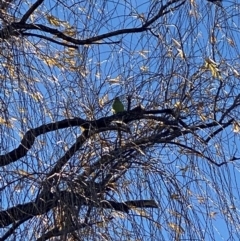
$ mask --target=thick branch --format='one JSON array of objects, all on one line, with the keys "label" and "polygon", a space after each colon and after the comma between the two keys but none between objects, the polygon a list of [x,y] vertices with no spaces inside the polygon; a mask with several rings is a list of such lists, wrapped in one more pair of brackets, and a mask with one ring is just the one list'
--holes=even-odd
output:
[{"label": "thick branch", "polygon": [[[123,120],[127,123],[136,120],[147,118],[149,118],[148,114],[156,113],[164,113],[169,112],[169,110],[149,111],[143,111],[139,113],[133,109],[132,111],[119,113],[119,114],[101,118],[95,121],[88,121],[80,118],[68,119],[48,124],[43,125],[34,129],[31,129],[27,131],[22,140],[20,145],[15,149],[8,153],[0,156],[0,166],[4,166],[9,164],[25,156],[34,143],[36,137],[40,135],[45,134],[49,132],[70,127],[76,126],[80,126],[87,130],[93,130],[91,129],[97,130],[101,128],[107,128],[101,131],[111,130],[112,128],[107,129],[112,121]],[[173,122],[168,122],[167,118],[157,117],[158,118],[166,124],[173,124]],[[155,118],[156,120],[156,117],[152,117]]]},{"label": "thick branch", "polygon": [[[37,30],[51,34],[56,36],[61,39],[77,45],[93,44],[98,41],[108,38],[124,34],[133,33],[139,33],[148,30],[148,28],[144,27],[131,28],[127,29],[122,29],[107,33],[93,37],[83,40],[73,38],[68,36],[64,34],[60,31],[54,28],[48,27],[44,25],[40,24],[28,24],[19,22],[15,22],[8,26],[9,29],[13,29],[18,30],[21,32],[24,30]],[[31,36],[31,32],[26,35]],[[4,28],[2,31],[6,31]],[[0,32],[0,37],[1,35],[1,30]],[[24,33],[21,34],[25,35]]]},{"label": "thick branch", "polygon": [[58,44],[59,45],[63,45],[61,46],[72,48],[77,49],[79,48],[75,45],[69,44],[62,42],[56,40],[50,37],[44,36],[39,34],[25,33],[22,35],[26,36],[39,37],[37,38],[45,39],[54,43]]},{"label": "thick branch", "polygon": [[[29,24],[25,23],[26,21],[33,12],[44,0],[38,0],[26,13],[22,18],[20,22],[14,22],[10,25],[0,31],[0,38],[4,39],[8,38],[13,35],[18,35],[20,32],[23,36],[26,35],[31,36],[31,33],[24,33],[25,30],[37,30],[45,32],[56,36],[61,39],[77,45],[94,44],[94,43],[104,39],[109,38],[120,35],[132,33],[138,33],[150,30],[149,26],[155,22],[155,21],[169,12],[171,10],[166,11],[167,8],[173,4],[179,2],[179,0],[174,0],[170,1],[165,5],[162,6],[157,14],[152,18],[148,21],[144,23],[141,27],[125,29],[122,29],[107,33],[93,37],[83,40],[76,39],[68,36],[64,34],[60,31],[56,29],[48,27],[44,25],[40,24]],[[182,1],[177,7],[181,6],[186,1]]]},{"label": "thick branch", "polygon": [[[159,11],[156,16],[155,16],[144,24],[143,27],[147,28],[148,27],[152,24],[158,19],[163,16],[170,11],[167,11],[165,12],[166,9],[174,3],[176,3],[180,1],[178,0],[171,0],[167,2],[165,6],[164,4]],[[179,7],[185,3],[185,0],[183,1],[178,5],[173,9],[175,9]]]},{"label": "thick branch", "polygon": [[51,192],[46,193],[38,198],[35,202],[31,202],[24,204],[18,205],[7,210],[0,212],[0,229],[14,223],[18,220],[26,220],[35,216],[40,215],[46,213],[58,205],[58,200],[61,200],[67,204],[72,205],[84,205],[91,206],[99,208],[113,209],[117,211],[128,213],[131,207],[137,207],[141,208],[145,207],[157,208],[157,204],[152,200],[142,200],[122,202],[118,202],[106,200],[102,200],[101,202],[91,201],[91,197],[84,197],[81,195],[72,192],[66,191],[60,191],[62,192],[52,194]]},{"label": "thick branch", "polygon": [[[40,135],[45,134],[49,132],[70,127],[76,126],[80,126],[87,130],[94,130],[93,134],[99,132],[112,130],[115,128],[109,126],[113,121],[117,121],[119,120],[127,123],[138,120],[145,119],[151,119],[162,122],[164,126],[169,126],[178,128],[178,122],[188,129],[184,131],[176,131],[172,133],[168,130],[166,131],[169,133],[160,133],[155,135],[151,137],[146,137],[146,138],[134,143],[138,145],[150,143],[163,143],[168,141],[183,134],[189,133],[195,130],[203,129],[211,127],[218,126],[219,124],[215,122],[200,125],[191,127],[184,124],[181,119],[177,120],[168,120],[170,119],[174,119],[174,111],[170,109],[158,110],[151,110],[147,111],[143,110],[139,111],[135,109],[129,111],[125,111],[108,117],[104,117],[94,121],[89,121],[79,118],[67,119],[53,123],[47,124],[27,131],[22,140],[20,145],[15,149],[8,153],[0,156],[0,166],[4,166],[9,164],[25,156],[34,143],[36,137]],[[69,152],[62,158],[66,161],[66,155],[71,156],[75,153],[69,150]],[[167,117],[155,116],[158,114],[163,114],[168,115]],[[82,140],[76,144],[80,145],[84,141]],[[56,168],[56,170],[59,170],[59,164]],[[80,149],[75,147],[74,146],[75,150]],[[63,159],[59,162],[62,163]],[[85,138],[89,137],[85,135]],[[226,124],[229,125],[229,122]]]},{"label": "thick branch", "polygon": [[58,198],[54,198],[53,194],[50,191],[49,193],[36,200],[35,202],[25,203],[27,204],[21,204],[6,210],[7,211],[1,211],[0,214],[0,228],[2,228],[16,222],[17,221],[26,220],[38,215],[48,212],[51,209],[57,205]]},{"label": "thick branch", "polygon": [[44,125],[41,126],[34,129],[31,129],[27,131],[22,140],[21,143],[17,148],[10,152],[6,154],[2,155],[0,155],[0,166],[8,165],[9,164],[25,156],[34,143],[36,137],[43,134],[60,129],[69,128],[67,127],[85,125],[86,121],[80,118],[76,118],[78,119],[68,119],[61,121]]},{"label": "thick branch", "polygon": [[26,13],[25,13],[20,22],[23,23],[25,23],[30,16],[37,8],[38,7],[42,4],[44,0],[37,0]]}]

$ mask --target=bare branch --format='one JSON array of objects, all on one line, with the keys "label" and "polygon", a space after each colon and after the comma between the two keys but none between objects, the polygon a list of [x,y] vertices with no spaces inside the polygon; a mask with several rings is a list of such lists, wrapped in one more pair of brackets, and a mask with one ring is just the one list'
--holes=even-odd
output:
[{"label": "bare branch", "polygon": [[31,15],[44,1],[45,0],[37,0],[26,13],[25,13],[20,21],[20,23],[25,23],[27,20]]},{"label": "bare branch", "polygon": [[131,206],[142,208],[140,207],[147,207],[156,208],[158,207],[154,201],[150,200],[130,201],[123,203],[107,200],[103,200],[98,203],[95,201],[91,201],[91,197],[84,197],[81,195],[67,191],[62,191],[59,193],[53,193],[49,192],[44,194],[44,196],[40,196],[35,202],[30,202],[22,205],[18,205],[9,209],[0,212],[0,227],[2,228],[9,225],[17,220],[26,220],[35,216],[40,215],[46,213],[58,205],[59,198],[67,204],[72,205],[83,205],[92,206],[100,208],[114,209],[114,210],[128,213]]}]

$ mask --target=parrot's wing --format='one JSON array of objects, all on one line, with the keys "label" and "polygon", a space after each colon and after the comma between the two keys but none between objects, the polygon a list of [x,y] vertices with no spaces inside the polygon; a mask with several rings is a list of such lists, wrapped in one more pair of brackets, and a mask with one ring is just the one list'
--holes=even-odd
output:
[{"label": "parrot's wing", "polygon": [[113,112],[114,114],[124,111],[124,106],[122,102],[120,101],[118,97],[114,100],[113,107],[112,105]]}]

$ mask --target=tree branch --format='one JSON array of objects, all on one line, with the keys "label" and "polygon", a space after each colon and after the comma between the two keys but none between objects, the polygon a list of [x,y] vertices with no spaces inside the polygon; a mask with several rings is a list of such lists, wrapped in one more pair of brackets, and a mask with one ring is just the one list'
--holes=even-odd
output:
[{"label": "tree branch", "polygon": [[[118,114],[107,117],[103,117],[95,121],[89,121],[79,118],[67,119],[49,124],[45,124],[33,129],[28,130],[24,136],[22,140],[20,145],[15,149],[8,153],[0,156],[0,166],[4,166],[9,164],[25,156],[34,143],[35,139],[40,135],[57,130],[75,126],[83,127],[86,130],[95,130],[95,133],[102,128],[106,128],[105,130],[103,129],[100,131],[106,131],[116,127],[109,127],[110,123],[114,121],[120,121],[125,120],[123,121],[127,123],[136,120],[147,118],[149,118],[148,114],[155,113],[155,114],[160,113],[166,113],[166,110],[152,111],[144,111],[139,113],[133,110],[129,112],[122,112]],[[169,124],[173,123],[171,122],[169,123],[166,118],[157,117]],[[78,144],[83,143],[82,139]]]},{"label": "tree branch", "polygon": [[38,7],[42,4],[44,0],[37,0],[26,13],[25,13],[20,21],[20,23],[25,23],[30,16],[37,8]]},{"label": "tree branch", "polygon": [[65,203],[69,205],[82,205],[91,206],[99,208],[113,209],[117,211],[128,213],[131,207],[140,208],[146,207],[147,208],[151,207],[152,208],[158,208],[157,204],[152,200],[142,200],[122,202],[118,202],[107,200],[102,200],[98,202],[94,199],[92,202],[91,197],[83,197],[83,195],[67,191],[61,191],[57,193],[53,193],[49,192],[42,195],[38,197],[36,201],[23,204],[16,206],[0,212],[0,229],[16,222],[16,220],[26,220],[35,216],[40,215],[46,213],[58,205],[58,200],[62,200]]},{"label": "tree branch", "polygon": [[[176,120],[169,120],[169,117],[153,116],[151,114],[164,114],[172,116],[174,112],[170,109],[158,110],[150,110],[148,111],[142,110],[139,112],[134,109],[130,111],[126,111],[107,117],[103,117],[97,120],[93,121],[89,121],[79,118],[67,119],[49,124],[45,124],[33,129],[28,130],[24,136],[22,140],[20,145],[15,149],[6,154],[0,156],[0,166],[4,166],[16,161],[21,158],[25,156],[34,143],[36,137],[40,135],[45,134],[49,132],[70,127],[77,126],[82,127],[86,130],[93,130],[95,131],[90,134],[92,134],[104,131],[114,130],[117,128],[109,126],[113,121],[123,121],[124,123],[128,123],[136,120],[147,119],[152,119],[157,121],[161,121],[166,126],[178,126],[178,122],[183,123],[182,119]],[[155,143],[162,143],[173,139],[173,135],[164,139],[159,139],[166,135],[160,133],[148,139],[148,143],[155,141],[158,141]],[[188,129],[192,131],[216,126],[220,124],[215,122],[213,123],[203,124],[198,126],[188,127]],[[72,156],[73,150],[69,151],[60,162],[64,164],[68,155]],[[177,134],[175,132],[175,138],[181,134],[185,134],[191,132],[187,130]],[[81,145],[84,141],[79,139],[77,145]],[[142,144],[143,138],[140,142],[134,144]],[[79,150],[79,146],[72,146],[73,149],[77,147]],[[88,132],[87,132],[85,138],[89,137]],[[60,166],[56,167],[58,171]],[[229,122],[225,124],[229,125]],[[186,124],[183,125],[186,126]]]},{"label": "tree branch", "polygon": [[78,46],[69,44],[62,42],[58,42],[60,41],[55,40],[52,38],[38,34],[26,33],[22,33],[23,36],[29,36],[38,37],[42,39],[45,39],[52,42],[63,46],[66,47],[77,49],[78,49]]},{"label": "tree branch", "polygon": [[[100,35],[83,40],[76,39],[71,37],[67,36],[57,29],[51,28],[41,24],[29,24],[25,23],[26,21],[33,12],[43,1],[44,0],[38,0],[38,1],[33,4],[33,5],[26,13],[19,22],[14,22],[5,28],[0,31],[0,38],[4,39],[8,38],[12,35],[19,35],[17,34],[21,33],[24,35],[30,35],[32,34],[27,34],[22,31],[29,30],[37,30],[49,33],[54,35],[63,40],[73,43],[77,45],[94,44],[94,43],[104,39],[120,35],[131,33],[138,33],[150,30],[149,26],[153,23],[158,19],[168,13],[169,11],[164,12],[169,6],[177,2],[179,2],[179,0],[174,0],[170,1],[165,5],[163,5],[157,14],[157,15],[145,23],[140,27],[135,28],[123,29],[118,30]],[[184,0],[176,7],[178,7],[185,3],[185,0]],[[47,39],[51,41],[53,40]],[[56,40],[55,43],[57,43]]]}]

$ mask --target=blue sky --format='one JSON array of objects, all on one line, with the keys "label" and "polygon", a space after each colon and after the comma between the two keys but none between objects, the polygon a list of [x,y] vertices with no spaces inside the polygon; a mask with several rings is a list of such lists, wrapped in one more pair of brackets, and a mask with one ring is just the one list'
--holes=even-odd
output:
[{"label": "blue sky", "polygon": [[[79,47],[79,54],[74,57],[76,69],[72,71],[56,64],[49,67],[42,61],[45,55],[56,59],[68,66],[66,58],[70,56],[65,51],[65,56],[60,54],[64,47],[34,38],[28,38],[34,45],[28,44],[21,48],[11,51],[16,54],[14,62],[26,66],[19,75],[19,81],[11,82],[11,94],[4,90],[1,97],[9,102],[10,117],[15,118],[13,130],[6,126],[1,128],[13,141],[9,143],[3,143],[2,153],[18,145],[21,138],[19,132],[68,117],[79,116],[83,118],[92,111],[91,119],[111,115],[111,100],[119,95],[126,106],[126,95],[133,94],[133,105],[140,103],[147,108],[163,108],[172,107],[179,101],[183,87],[204,64],[204,60],[209,57],[222,65],[222,77],[226,78],[239,68],[239,10],[233,7],[233,3],[223,1],[224,9],[217,8],[214,4],[203,1],[197,1],[192,5],[188,2],[178,10],[160,19],[152,28],[155,37],[150,32],[117,36],[106,41],[120,41],[116,44],[105,44]],[[138,218],[145,229],[132,225],[130,229],[142,231],[142,238],[147,230],[154,229],[155,233],[166,239],[168,231],[166,223],[174,223],[173,209],[188,214],[193,225],[181,224],[184,228],[196,226],[195,233],[199,224],[206,234],[201,240],[227,240],[232,230],[227,231],[226,223],[230,222],[229,213],[236,213],[235,221],[238,215],[238,209],[226,212],[231,206],[230,200],[239,205],[238,179],[239,175],[239,165],[235,163],[220,167],[215,167],[199,157],[187,155],[171,145],[164,148],[160,146],[152,152],[151,158],[159,161],[156,167],[160,174],[135,169],[126,176],[132,182],[132,198],[139,193],[135,190],[136,186],[140,188],[143,197],[157,199],[161,209],[153,211],[153,218],[162,226],[148,226],[146,219]],[[40,7],[35,16],[34,23],[50,24],[47,20],[47,14],[66,22],[76,29],[76,37],[82,39],[123,28],[138,27],[144,19],[153,17],[162,4],[157,3],[155,8],[151,8],[153,0],[142,4],[131,0],[131,6],[124,1],[112,2],[96,1],[88,1],[63,12],[61,5],[55,6],[55,1],[51,1],[52,6]],[[60,131],[56,134],[49,134],[45,137],[41,137],[28,155],[28,159],[7,166],[8,172],[23,169],[43,179],[45,173],[73,142],[80,132],[79,128],[74,128],[70,131]],[[239,137],[229,128],[210,142],[208,148],[200,145],[199,150],[219,161],[224,154],[227,159],[236,151],[240,155],[238,149]],[[208,101],[209,105],[204,108],[209,114],[211,101],[206,93],[216,94],[220,81],[212,78],[208,71],[193,82],[201,89],[195,96],[195,101]],[[170,174],[176,179],[183,196],[186,196],[189,203],[188,210],[181,210],[180,200],[170,200],[176,192]],[[29,194],[31,182],[24,184],[24,191],[20,188],[19,195],[13,198],[13,204],[20,197],[23,202],[27,195],[30,200],[33,194]],[[239,80],[232,75],[224,91],[228,93],[236,85],[236,95]],[[199,146],[199,140],[190,137],[181,140],[187,144],[194,143]],[[226,210],[219,210],[221,196],[223,201],[226,195]],[[29,83],[21,77],[30,75],[37,83]],[[195,118],[196,122],[201,121],[196,108],[190,123]],[[219,106],[231,105],[232,100],[229,96],[229,103],[219,102]],[[92,12],[88,12],[88,4],[96,6]],[[187,62],[180,56],[181,49],[187,57]],[[3,199],[2,207],[12,206]],[[102,106],[98,102],[105,97],[108,98]],[[205,137],[210,133],[202,131],[199,136]],[[225,186],[219,188],[213,185],[223,183]],[[35,95],[38,91],[41,95],[40,101]],[[21,12],[28,8],[22,3]],[[154,182],[153,191],[148,181]],[[188,168],[184,176],[181,169]],[[223,147],[217,147],[218,143],[224,143]],[[194,104],[189,99],[186,105]],[[74,16],[71,11],[75,11],[79,15]],[[28,57],[20,54],[24,53],[28,51]],[[120,80],[114,84],[110,80]],[[166,170],[162,178],[161,170]],[[46,8],[52,9],[46,14]],[[227,195],[230,189],[233,195]],[[213,32],[216,39],[211,39]],[[210,41],[217,41],[214,46]],[[123,201],[127,194],[122,194]],[[72,164],[76,164],[76,160],[72,160]],[[147,161],[142,156],[141,161]],[[129,227],[130,222],[124,224]],[[20,177],[16,174],[15,180]],[[151,14],[147,16],[150,8]],[[6,59],[2,58],[2,64]],[[64,25],[59,28],[65,29]]]}]

